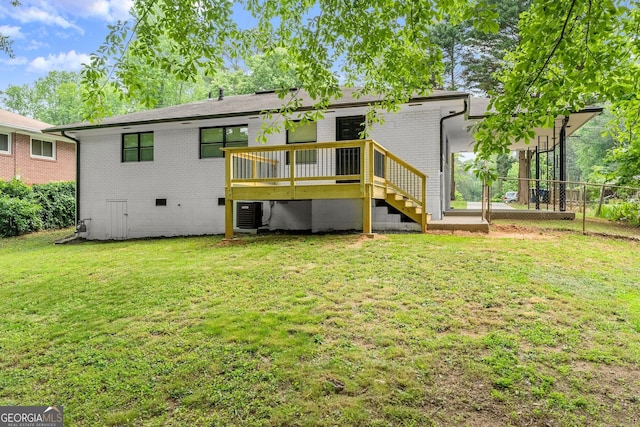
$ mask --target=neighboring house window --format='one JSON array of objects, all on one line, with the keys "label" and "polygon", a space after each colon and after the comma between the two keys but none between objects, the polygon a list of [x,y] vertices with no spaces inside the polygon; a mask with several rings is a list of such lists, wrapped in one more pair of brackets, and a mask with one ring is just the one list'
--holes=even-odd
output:
[{"label": "neighboring house window", "polygon": [[10,154],[10,140],[9,135],[0,133],[0,153]]},{"label": "neighboring house window", "polygon": [[224,157],[224,152],[220,149],[227,147],[248,147],[248,129],[247,125],[239,125],[237,126],[230,126],[207,128],[200,129],[200,158],[217,158]]},{"label": "neighboring house window", "polygon": [[55,158],[55,143],[50,141],[46,141],[35,139],[31,139],[31,156],[42,157],[53,159]]},{"label": "neighboring house window", "polygon": [[[317,142],[317,126],[316,122],[310,122],[306,123],[298,123],[295,128],[287,131],[287,144],[298,143],[313,143]],[[296,151],[296,164],[313,164],[317,162],[317,150],[313,149],[303,150]]]},{"label": "neighboring house window", "polygon": [[123,134],[122,141],[122,162],[154,161],[154,136],[153,132],[147,132],[145,133],[139,133]]}]

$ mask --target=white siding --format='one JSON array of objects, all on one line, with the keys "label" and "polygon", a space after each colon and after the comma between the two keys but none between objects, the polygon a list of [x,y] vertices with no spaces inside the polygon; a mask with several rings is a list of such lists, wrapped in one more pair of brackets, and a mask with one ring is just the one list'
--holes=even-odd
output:
[{"label": "white siding", "polygon": [[[199,127],[248,124],[250,145],[257,145],[256,138],[262,126],[261,117],[251,117],[208,120],[199,122],[136,126],[127,129],[117,128],[82,131],[77,135],[81,141],[80,198],[81,219],[92,218],[87,223],[88,231],[84,236],[90,239],[110,239],[110,210],[106,208],[109,200],[127,201],[126,238],[182,235],[215,234],[224,232],[224,206],[218,206],[218,198],[224,198],[224,159],[199,159]],[[385,124],[374,126],[369,136],[400,157],[429,175],[427,188],[428,210],[436,220],[440,217],[440,195],[439,130],[440,110],[447,102],[428,102],[415,106],[404,106],[397,114],[385,114]],[[275,203],[271,213],[268,201],[264,206],[265,217],[271,215],[270,229],[311,229],[315,231],[358,229],[362,227],[362,206],[360,200],[317,200],[310,202]],[[154,131],[154,161],[121,163],[121,134],[126,133]],[[335,117],[365,114],[366,107],[339,109],[326,113],[324,120],[318,123],[317,130],[318,141],[334,141],[336,137]],[[279,145],[287,143],[285,131],[268,136],[268,145]],[[167,206],[155,206],[156,199],[167,199]],[[461,101],[447,101],[453,106],[459,106]]]}]

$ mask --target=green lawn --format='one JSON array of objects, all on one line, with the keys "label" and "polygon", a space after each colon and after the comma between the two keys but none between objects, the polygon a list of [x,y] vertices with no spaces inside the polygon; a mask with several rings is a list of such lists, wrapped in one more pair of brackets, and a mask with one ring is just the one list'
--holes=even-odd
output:
[{"label": "green lawn", "polygon": [[441,235],[393,234],[370,240],[357,235],[242,237],[238,243],[222,243],[220,236],[61,245],[51,243],[70,232],[64,231],[0,240],[0,405],[64,405],[66,426],[126,425],[369,426],[503,426],[628,426],[640,424],[640,243],[562,232],[525,235]]}]

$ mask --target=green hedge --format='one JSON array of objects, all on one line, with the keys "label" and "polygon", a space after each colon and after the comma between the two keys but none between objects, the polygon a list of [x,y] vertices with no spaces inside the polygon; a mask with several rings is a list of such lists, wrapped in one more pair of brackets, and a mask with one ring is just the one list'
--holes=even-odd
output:
[{"label": "green hedge", "polygon": [[41,216],[43,223],[43,228],[47,229],[62,228],[74,225],[75,221],[75,182],[54,182],[47,184],[38,184],[33,186],[33,198],[35,202],[42,206]]},{"label": "green hedge", "polygon": [[75,182],[55,182],[47,184],[38,184],[31,187],[15,179],[7,182],[0,181],[0,237],[21,235],[42,229],[61,228],[73,225],[75,221]]},{"label": "green hedge", "polygon": [[0,237],[15,236],[31,232],[41,230],[43,223],[40,216],[42,208],[31,200],[12,197],[5,195],[0,195]]}]

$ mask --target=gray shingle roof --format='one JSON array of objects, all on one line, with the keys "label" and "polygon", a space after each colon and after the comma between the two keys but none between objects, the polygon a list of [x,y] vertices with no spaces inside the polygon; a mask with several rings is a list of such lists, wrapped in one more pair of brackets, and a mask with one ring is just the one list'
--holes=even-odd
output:
[{"label": "gray shingle roof", "polygon": [[[286,100],[280,99],[276,93],[269,92],[255,94],[228,96],[221,100],[215,98],[191,103],[138,112],[106,118],[99,123],[84,122],[58,126],[46,129],[47,132],[80,130],[166,122],[252,115],[265,111],[279,109]],[[357,98],[353,95],[357,89],[344,88],[343,97],[333,102],[330,108],[344,108],[354,106],[364,106],[379,100],[379,97],[370,95]],[[468,97],[467,93],[446,91],[434,91],[427,97],[416,97],[411,101],[426,101],[442,99],[456,99]],[[312,109],[314,101],[305,91],[300,91],[295,93],[302,101],[301,111]]]}]

